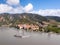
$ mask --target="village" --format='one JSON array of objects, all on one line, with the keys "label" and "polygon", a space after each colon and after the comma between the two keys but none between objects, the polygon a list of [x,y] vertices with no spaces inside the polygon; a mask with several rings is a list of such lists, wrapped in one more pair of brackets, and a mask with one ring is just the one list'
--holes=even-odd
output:
[{"label": "village", "polygon": [[[42,24],[41,23],[38,23],[39,25],[36,24],[29,24],[29,23],[26,23],[26,24],[19,24],[15,26],[19,27],[19,29],[31,30],[30,31],[42,31],[42,32],[50,32],[50,31],[53,31],[51,29],[53,28],[56,27],[56,28],[60,28],[60,25],[58,24],[57,26],[55,21],[51,20],[50,22],[45,22],[44,20]],[[50,29],[51,26],[52,28]],[[49,28],[49,29],[48,29]],[[55,29],[54,30],[55,30]]]},{"label": "village", "polygon": [[34,24],[18,24],[17,27],[18,25],[19,29],[22,29],[34,31],[38,31],[39,30],[39,26]]}]

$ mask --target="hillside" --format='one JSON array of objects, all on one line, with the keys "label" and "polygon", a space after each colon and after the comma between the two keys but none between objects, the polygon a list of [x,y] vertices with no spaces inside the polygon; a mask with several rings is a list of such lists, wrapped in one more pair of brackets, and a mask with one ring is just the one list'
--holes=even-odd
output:
[{"label": "hillside", "polygon": [[41,23],[43,21],[48,21],[48,19],[42,16],[37,14],[27,13],[18,14],[14,14],[2,13],[4,14],[0,14],[0,25],[6,25],[7,23],[7,25],[11,24],[15,25],[21,23],[37,23],[35,22]]},{"label": "hillside", "polygon": [[60,22],[60,17],[56,16],[44,16],[48,19],[57,20],[55,21]]}]

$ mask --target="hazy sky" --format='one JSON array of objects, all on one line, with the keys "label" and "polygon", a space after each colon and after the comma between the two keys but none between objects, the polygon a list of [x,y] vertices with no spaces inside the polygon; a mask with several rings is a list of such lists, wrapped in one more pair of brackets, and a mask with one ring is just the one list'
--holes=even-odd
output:
[{"label": "hazy sky", "polygon": [[44,16],[48,16],[46,15],[51,16],[60,16],[60,0],[0,0],[0,13],[25,13],[23,12],[30,13],[35,13],[40,14]]}]

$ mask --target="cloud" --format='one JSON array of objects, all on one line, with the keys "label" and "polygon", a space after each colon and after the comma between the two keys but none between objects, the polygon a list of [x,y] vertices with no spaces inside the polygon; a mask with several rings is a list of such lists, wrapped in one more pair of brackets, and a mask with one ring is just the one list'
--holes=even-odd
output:
[{"label": "cloud", "polygon": [[60,9],[47,9],[43,10],[39,10],[39,12],[38,10],[39,14],[46,16],[46,15],[51,16],[60,16]]},{"label": "cloud", "polygon": [[[29,4],[24,7],[20,5],[20,0],[7,0],[6,2],[8,6],[9,3],[9,6],[13,6],[12,5],[17,7],[15,8],[13,8],[12,11],[9,12],[12,13],[12,12],[15,13],[27,12],[28,12],[33,10],[33,5],[31,3],[27,3]],[[17,5],[19,6],[16,6]],[[22,8],[21,9],[21,7],[22,7]]]},{"label": "cloud", "polygon": [[21,0],[7,0],[6,3],[10,5],[19,5],[20,1]]},{"label": "cloud", "polygon": [[8,4],[0,4],[0,13],[6,13],[11,11],[12,9],[12,7],[7,5]]},{"label": "cloud", "polygon": [[[31,3],[28,3],[29,4],[24,7],[20,5],[20,0],[6,0],[6,2],[7,4],[0,4],[0,13],[24,13],[25,11],[26,13],[35,13],[35,14],[39,14],[43,16],[60,16],[60,9],[39,9],[38,11],[35,11],[32,4]],[[12,7],[12,5],[19,5],[20,6]],[[10,4],[8,5],[8,4]]]},{"label": "cloud", "polygon": [[[6,4],[0,4],[0,13],[22,13],[23,12],[23,7],[19,4],[20,2],[19,2],[20,0],[6,0]],[[19,5],[19,6],[16,6],[16,5]],[[13,7],[13,6],[16,6],[16,7]],[[12,6],[12,5],[14,5]]]},{"label": "cloud", "polygon": [[24,7],[24,11],[27,12],[34,10],[33,9],[33,5],[30,3]]},{"label": "cloud", "polygon": [[23,8],[21,7],[16,7],[18,8],[14,8],[8,13],[23,13]]},{"label": "cloud", "polygon": [[29,13],[34,13],[39,14],[45,16],[60,16],[60,9],[44,9],[46,10],[41,9],[37,11],[33,11]]}]

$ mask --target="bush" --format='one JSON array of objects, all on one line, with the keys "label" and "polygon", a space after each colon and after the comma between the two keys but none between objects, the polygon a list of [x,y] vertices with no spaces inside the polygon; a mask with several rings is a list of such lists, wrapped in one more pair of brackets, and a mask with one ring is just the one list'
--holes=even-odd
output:
[{"label": "bush", "polygon": [[56,33],[60,33],[60,28],[56,27],[49,26],[48,25],[47,30],[49,30]]}]

